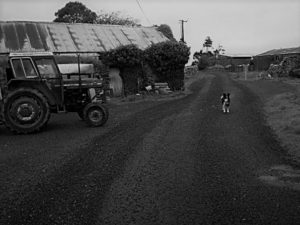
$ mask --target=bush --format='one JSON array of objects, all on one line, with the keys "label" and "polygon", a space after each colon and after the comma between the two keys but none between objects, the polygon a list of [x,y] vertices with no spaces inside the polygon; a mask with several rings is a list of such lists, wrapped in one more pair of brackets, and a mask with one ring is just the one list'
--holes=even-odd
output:
[{"label": "bush", "polygon": [[198,63],[198,68],[199,70],[203,70],[209,66],[208,57],[204,55],[202,56],[201,57]]},{"label": "bush", "polygon": [[124,46],[121,46],[117,48],[107,52],[101,53],[100,58],[104,64],[105,64],[112,67],[116,67],[121,69],[123,68],[134,67],[142,64],[143,58],[143,51],[139,49],[136,45],[128,45]]},{"label": "bush", "polygon": [[284,57],[282,61],[278,64],[270,64],[269,68],[268,69],[268,73],[275,77],[285,77],[289,75],[291,76],[298,77],[297,72],[298,71],[294,72],[295,69],[299,69],[300,67],[300,57],[298,56],[287,56],[289,57]]},{"label": "bush", "polygon": [[203,70],[207,68],[208,67],[214,66],[216,63],[216,59],[214,55],[210,52],[206,53],[203,53],[199,58],[198,66],[198,70]]},{"label": "bush", "polygon": [[[188,61],[190,52],[190,48],[185,45],[186,44],[170,41],[159,43],[153,45],[145,50],[145,60],[151,67],[154,71],[159,81],[161,82],[175,83],[175,85],[170,85],[173,87],[169,87],[173,90],[178,89],[182,87],[183,82],[177,82],[179,81],[174,82],[175,80],[179,80],[183,81],[184,77],[184,69],[185,65]],[[178,87],[179,84],[181,87]]]}]

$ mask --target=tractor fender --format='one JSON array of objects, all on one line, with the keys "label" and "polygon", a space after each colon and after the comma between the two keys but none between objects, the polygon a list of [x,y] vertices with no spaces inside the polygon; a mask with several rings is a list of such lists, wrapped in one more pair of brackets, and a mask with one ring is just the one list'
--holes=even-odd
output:
[{"label": "tractor fender", "polygon": [[54,106],[57,105],[57,101],[56,101],[55,97],[49,88],[46,83],[41,80],[37,80],[21,79],[13,79],[8,82],[8,90],[11,91],[18,88],[29,88],[37,90],[43,94],[46,98],[50,106]]}]

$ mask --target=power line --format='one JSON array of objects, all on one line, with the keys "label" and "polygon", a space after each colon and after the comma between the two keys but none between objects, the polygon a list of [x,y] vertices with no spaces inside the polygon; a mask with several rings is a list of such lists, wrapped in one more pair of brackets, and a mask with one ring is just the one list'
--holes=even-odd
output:
[{"label": "power line", "polygon": [[146,19],[150,26],[151,24],[152,26],[152,24],[146,15],[143,9],[140,4],[139,0],[136,0],[137,3],[142,13]]}]

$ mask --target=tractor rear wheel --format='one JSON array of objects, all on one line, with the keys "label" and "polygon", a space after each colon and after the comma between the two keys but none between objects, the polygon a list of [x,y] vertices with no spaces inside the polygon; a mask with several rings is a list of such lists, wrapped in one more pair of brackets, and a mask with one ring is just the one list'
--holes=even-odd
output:
[{"label": "tractor rear wheel", "polygon": [[32,89],[24,88],[20,88],[10,93],[7,97],[4,102],[4,106],[2,110],[3,119],[6,126],[12,131],[16,133],[20,133],[25,134],[39,131],[39,130],[45,126],[48,121],[50,117],[50,111],[48,103],[46,99],[39,91]]},{"label": "tractor rear wheel", "polygon": [[107,122],[108,118],[108,110],[102,105],[98,103],[88,103],[90,104],[86,105],[83,111],[84,119],[89,126],[95,127],[102,126]]}]

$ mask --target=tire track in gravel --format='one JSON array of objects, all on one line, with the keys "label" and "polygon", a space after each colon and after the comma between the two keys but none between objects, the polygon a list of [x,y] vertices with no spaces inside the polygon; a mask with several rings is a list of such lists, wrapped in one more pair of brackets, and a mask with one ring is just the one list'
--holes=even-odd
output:
[{"label": "tire track in gravel", "polygon": [[200,90],[208,84],[207,79],[204,79],[192,85],[194,93],[182,99],[166,102],[152,108],[136,113],[127,120],[103,135],[94,139],[90,145],[80,150],[80,154],[65,164],[54,173],[40,181],[37,185],[29,187],[13,196],[8,196],[0,202],[1,212],[0,217],[4,224],[65,224],[92,224],[96,221],[102,201],[112,182],[122,173],[125,163],[136,151],[136,147],[143,138],[144,135],[152,130],[158,122],[164,118],[178,113],[184,109],[195,97]]}]

